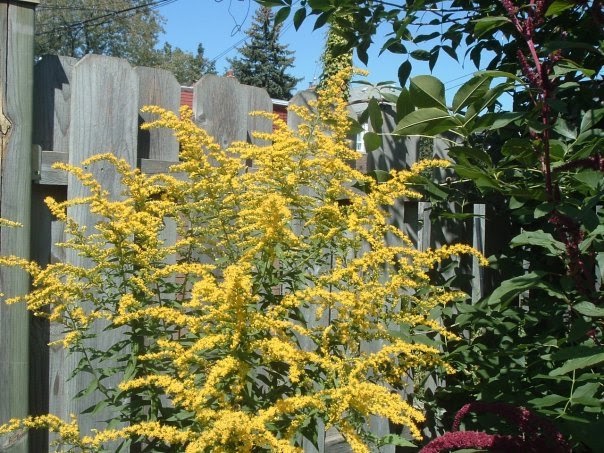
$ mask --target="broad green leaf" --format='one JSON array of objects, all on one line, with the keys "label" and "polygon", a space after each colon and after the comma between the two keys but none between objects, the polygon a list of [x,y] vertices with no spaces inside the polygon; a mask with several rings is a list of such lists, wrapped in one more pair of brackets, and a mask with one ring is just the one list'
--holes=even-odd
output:
[{"label": "broad green leaf", "polygon": [[331,12],[326,11],[326,12],[321,13],[317,18],[313,27],[313,30],[320,28],[325,25],[331,16]]},{"label": "broad green leaf", "polygon": [[289,15],[291,11],[291,7],[287,6],[280,9],[279,9],[275,15],[274,21],[275,25],[276,26],[280,24],[286,20]]},{"label": "broad green leaf", "polygon": [[398,76],[399,82],[401,87],[405,87],[406,84],[412,68],[412,66],[409,60],[407,60],[401,64],[398,69]]},{"label": "broad green leaf", "polygon": [[375,98],[371,98],[368,103],[369,117],[373,130],[378,132],[382,132],[383,121],[382,112],[380,106],[378,102]]},{"label": "broad green leaf", "polygon": [[574,140],[577,138],[577,134],[575,130],[571,129],[569,127],[564,119],[559,117],[555,122],[553,130],[564,137]]},{"label": "broad green leaf", "polygon": [[497,112],[495,113],[487,113],[478,119],[476,123],[474,128],[474,132],[478,132],[484,130],[496,130],[506,126],[511,123],[524,117],[525,117],[525,113],[521,112]]},{"label": "broad green leaf", "polygon": [[604,317],[604,308],[598,307],[591,302],[584,301],[574,305],[572,308],[579,313],[586,316],[593,317]]},{"label": "broad green leaf", "polygon": [[548,374],[551,376],[560,376],[575,370],[587,368],[597,365],[604,362],[604,352],[602,353],[598,353],[590,356],[572,359],[569,360],[562,366],[553,370]]},{"label": "broad green leaf", "polygon": [[584,132],[592,128],[604,118],[604,108],[599,108],[601,109],[590,110],[585,113],[582,119],[580,127],[580,133]]},{"label": "broad green leaf", "polygon": [[442,110],[437,108],[426,108],[412,112],[403,118],[397,125],[393,133],[396,135],[417,135],[434,136],[438,134],[452,129],[460,125],[458,120]]},{"label": "broad green leaf", "polygon": [[557,15],[566,10],[571,8],[576,5],[576,2],[568,0],[554,0],[549,6],[546,11],[545,14],[546,17],[549,17]]},{"label": "broad green leaf", "polygon": [[417,445],[411,442],[403,437],[399,435],[394,434],[390,434],[380,438],[378,442],[380,446],[387,445],[393,445],[405,447],[417,447]]},{"label": "broad green leaf", "polygon": [[532,272],[506,280],[499,285],[499,287],[494,290],[488,298],[487,302],[490,306],[499,303],[506,303],[525,291],[539,285],[545,276],[545,272],[540,271],[538,272]]},{"label": "broad green leaf", "polygon": [[500,190],[500,186],[496,179],[491,176],[491,175],[481,168],[470,165],[456,165],[454,168],[456,173],[462,178],[464,178],[472,180],[479,190],[483,191],[486,189],[491,189]]},{"label": "broad green leaf", "polygon": [[594,191],[604,184],[604,177],[600,171],[592,170],[583,170],[573,175],[573,179],[574,179],[585,185],[590,189]]},{"label": "broad green leaf", "polygon": [[533,145],[530,139],[518,138],[511,138],[504,143],[501,149],[502,154],[525,164],[528,164],[532,162],[536,162],[537,158]]},{"label": "broad green leaf", "polygon": [[485,76],[477,76],[470,79],[468,82],[464,83],[454,96],[452,107],[453,112],[457,112],[463,108],[473,103],[478,98],[483,96],[488,90],[490,85],[491,79]]},{"label": "broad green leaf", "polygon": [[553,256],[559,256],[566,253],[566,248],[563,243],[554,239],[552,235],[541,230],[535,231],[526,231],[513,238],[510,243],[510,247],[516,247],[526,245],[538,246],[544,248]]},{"label": "broad green leaf", "polygon": [[416,106],[420,108],[424,108],[435,107],[445,111],[447,111],[445,96],[445,88],[443,83],[438,79],[429,75],[423,75],[412,78],[410,82],[410,96]]},{"label": "broad green leaf", "polygon": [[[598,240],[604,243],[604,225],[599,225],[591,231],[584,239],[579,245],[579,250],[583,253],[587,253],[592,246],[594,242],[598,243]],[[601,251],[600,249],[596,251]]]},{"label": "broad green leaf", "polygon": [[516,75],[512,73],[498,70],[486,70],[484,71],[480,71],[474,74],[477,75],[483,75],[488,76],[494,78],[505,78],[519,82],[523,84],[525,83],[521,78]]},{"label": "broad green leaf", "polygon": [[304,21],[306,17],[306,8],[303,7],[298,9],[294,15],[293,21],[295,29],[296,29],[297,31]]},{"label": "broad green leaf", "polygon": [[479,19],[475,21],[474,32],[475,36],[479,38],[490,31],[494,29],[499,28],[504,25],[511,22],[509,18],[502,16],[492,16]]},{"label": "broad green leaf", "polygon": [[398,122],[402,120],[406,116],[415,110],[414,104],[411,100],[409,91],[405,88],[403,88],[400,93],[397,100],[396,105],[396,121]]},{"label": "broad green leaf", "polygon": [[459,163],[465,162],[469,163],[473,161],[486,165],[490,167],[492,166],[491,156],[482,149],[478,147],[459,146],[455,146],[448,149],[449,156],[456,160],[458,164]]},{"label": "broad green leaf", "polygon": [[594,406],[600,405],[602,404],[595,396],[601,385],[599,382],[590,382],[576,388],[571,397],[573,403],[581,404],[585,405]]},{"label": "broad green leaf", "polygon": [[531,405],[538,408],[549,407],[554,406],[564,401],[568,401],[568,397],[558,395],[554,394],[551,394],[544,397],[538,398],[533,399],[528,401]]},{"label": "broad green leaf", "polygon": [[430,59],[430,52],[427,51],[422,49],[418,49],[411,52],[410,51],[410,56],[415,59],[421,61],[429,61]]},{"label": "broad green leaf", "polygon": [[363,139],[366,151],[369,152],[379,148],[382,144],[382,139],[380,135],[374,132],[368,132],[363,135]]}]

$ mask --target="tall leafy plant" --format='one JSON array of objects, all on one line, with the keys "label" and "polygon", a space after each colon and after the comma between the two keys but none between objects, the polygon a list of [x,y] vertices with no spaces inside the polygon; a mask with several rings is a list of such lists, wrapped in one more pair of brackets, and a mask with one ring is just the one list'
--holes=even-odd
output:
[{"label": "tall leafy plant", "polygon": [[[396,104],[399,122],[393,134],[434,137],[443,134],[450,142],[449,156],[455,161],[455,176],[446,184],[427,186],[426,196],[439,206],[479,201],[488,203],[487,226],[498,222],[500,243],[492,247],[490,291],[476,306],[464,303],[443,312],[446,322],[465,334],[466,341],[448,346],[451,359],[458,364],[458,374],[432,400],[437,419],[445,408],[450,412],[474,398],[527,405],[553,420],[571,439],[576,449],[598,450],[603,422],[602,352],[604,305],[601,286],[604,266],[604,230],[602,208],[604,182],[602,83],[604,18],[602,1],[528,0],[428,2],[419,1],[394,4],[390,2],[311,0],[301,3],[305,17],[316,17],[316,27],[332,15],[347,15],[355,25],[348,32],[348,46],[354,47],[363,62],[379,24],[388,21],[393,30],[381,49],[401,54],[399,77],[402,90]],[[444,84],[433,76],[410,77],[413,60],[426,60],[432,69],[443,54],[458,60],[461,50],[478,67],[487,66],[459,89],[451,99],[446,99]],[[513,108],[506,111],[498,100],[506,92],[513,96]],[[282,1],[284,9],[292,7],[291,2]]]},{"label": "tall leafy plant", "polygon": [[[0,427],[0,437],[21,429],[45,427],[58,433],[59,446],[79,451],[284,451],[299,451],[303,437],[317,444],[320,424],[337,428],[355,452],[369,452],[371,447],[392,443],[409,445],[410,441],[395,435],[378,438],[367,429],[369,416],[380,416],[409,429],[410,435],[419,440],[423,414],[406,396],[407,372],[449,369],[438,349],[426,344],[426,336],[453,336],[429,317],[430,311],[463,296],[430,283],[428,269],[454,254],[476,253],[464,244],[419,252],[402,232],[389,224],[385,206],[392,206],[398,195],[419,196],[408,184],[419,172],[448,163],[430,159],[409,170],[393,172],[389,181],[380,185],[352,168],[347,161],[358,157],[346,140],[350,124],[342,97],[350,71],[344,71],[324,84],[314,109],[295,109],[305,122],[294,132],[275,116],[275,132],[256,135],[270,145],[235,143],[225,150],[194,123],[187,107],[180,114],[152,107],[157,119],[145,127],[172,128],[181,145],[181,161],[172,167],[170,174],[147,176],[112,155],[95,156],[82,164],[88,169],[100,164],[114,166],[123,187],[122,197],[114,200],[87,169],[61,164],[89,189],[89,196],[59,203],[48,199],[50,210],[65,223],[69,238],[62,246],[85,257],[86,265],[55,263],[44,268],[12,257],[1,257],[0,264],[25,267],[33,276],[34,290],[22,298],[36,315],[47,316],[64,327],[63,347],[82,356],[76,375],[89,377],[90,384],[81,394],[96,394],[97,402],[83,412],[94,415],[103,408],[109,415],[108,425],[94,432],[80,432],[77,413],[72,422],[50,415],[11,421]],[[69,216],[72,208],[91,210],[100,220],[89,231]],[[162,233],[167,223],[175,224],[179,236],[175,243],[165,243]],[[353,188],[358,180],[370,188],[367,196]],[[98,336],[106,336],[107,349],[99,348]],[[252,159],[253,171],[245,165]]]}]

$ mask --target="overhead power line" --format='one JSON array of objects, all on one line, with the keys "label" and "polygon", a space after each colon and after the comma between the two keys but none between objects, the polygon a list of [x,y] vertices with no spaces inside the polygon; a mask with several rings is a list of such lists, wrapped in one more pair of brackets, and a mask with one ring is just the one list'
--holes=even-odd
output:
[{"label": "overhead power line", "polygon": [[[40,31],[35,34],[39,36],[56,33],[62,30],[65,30],[73,28],[80,28],[86,25],[97,26],[103,25],[116,19],[120,16],[127,15],[124,17],[129,17],[140,12],[141,9],[149,7],[150,8],[158,8],[175,2],[179,0],[155,0],[142,4],[133,6],[119,10],[111,11],[101,15],[87,19],[74,22],[54,27],[52,29],[44,31]],[[74,10],[83,10],[86,8],[67,8]],[[132,14],[125,15],[130,12]]]}]

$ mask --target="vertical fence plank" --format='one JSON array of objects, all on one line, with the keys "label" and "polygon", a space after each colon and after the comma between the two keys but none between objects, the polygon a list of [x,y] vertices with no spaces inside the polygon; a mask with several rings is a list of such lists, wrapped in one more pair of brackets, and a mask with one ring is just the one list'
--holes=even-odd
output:
[{"label": "vertical fence plank", "polygon": [[243,141],[247,139],[248,110],[246,98],[239,82],[234,77],[219,77],[215,75],[205,75],[194,85],[193,106],[196,122],[210,134],[220,146],[226,148],[234,141]]},{"label": "vertical fence plank", "polygon": [[[77,165],[86,158],[97,153],[111,152],[135,166],[136,160],[138,117],[138,78],[135,71],[125,60],[88,54],[74,66],[71,96],[71,127],[69,147],[69,162]],[[70,413],[79,414],[98,400],[99,396],[95,394],[75,400],[73,395],[88,386],[91,377],[80,374],[68,382],[67,378],[80,361],[77,355],[66,355],[64,350],[51,351],[51,369],[55,370],[51,376],[50,412],[66,418]],[[118,198],[121,190],[119,175],[105,164],[99,163],[88,168],[109,192],[111,198]],[[101,412],[95,415],[83,415],[78,417],[82,432],[87,433],[93,428],[103,428],[102,421],[119,415]],[[68,209],[68,215],[93,233],[96,219],[83,205]],[[67,195],[69,199],[89,195],[87,191],[75,177],[69,174]],[[106,351],[117,339],[108,337],[107,333],[101,333],[103,327],[98,325],[95,347]],[[78,266],[87,266],[87,262],[74,251],[68,250],[65,257],[68,262]],[[65,365],[60,369],[52,363]]]},{"label": "vertical fence plank", "polygon": [[[303,107],[310,108],[310,103],[316,101],[317,97],[315,90],[304,90],[295,94],[289,102],[289,106],[299,106]],[[290,109],[288,112],[287,121],[288,127],[293,130],[296,131],[301,123],[302,123],[302,119],[292,111]]]},{"label": "vertical fence plank", "polygon": [[[150,105],[160,106],[177,113],[180,106],[180,86],[174,76],[169,72],[164,70],[144,67],[135,67],[139,79],[138,100],[138,109]],[[138,130],[138,158],[143,158],[175,162],[178,162],[178,143],[172,131],[163,128],[147,131]],[[139,112],[139,124],[155,119],[157,115]]]},{"label": "vertical fence plank", "polygon": [[[33,111],[34,125],[32,141],[46,151],[68,152],[69,146],[70,111],[70,84],[73,66],[78,61],[73,57],[45,56],[34,66],[34,107]],[[29,349],[30,361],[30,411],[34,416],[49,413],[49,352],[48,343],[51,339],[48,320],[31,315],[30,320],[30,345]],[[31,226],[31,258],[43,267],[50,263],[53,240],[51,224],[53,219],[44,201],[46,197],[51,196],[60,202],[66,198],[66,187],[32,184],[32,217],[36,220]],[[30,433],[30,452],[48,452],[48,433],[44,431],[35,431]]]},{"label": "vertical fence plank", "polygon": [[[0,217],[20,222],[24,227],[15,229],[0,228],[0,254],[29,258],[30,199],[31,181],[31,154],[33,71],[34,4],[39,2],[2,0],[0,6],[0,97]],[[0,423],[7,422],[10,418],[26,416],[28,409],[28,316],[26,308],[21,304],[6,307],[3,298],[0,302]],[[0,291],[7,297],[23,294],[28,290],[29,279],[24,271],[2,268],[0,272]],[[27,452],[27,436],[24,431],[0,437],[0,452]]]},{"label": "vertical fence plank", "polygon": [[77,59],[69,57],[46,55],[34,67],[34,118],[33,143],[41,146],[44,151],[53,151],[68,152],[69,146],[69,134],[71,119],[70,112],[71,82],[73,67],[76,63]]},{"label": "vertical fence plank", "polygon": [[[252,112],[259,111],[272,113],[273,106],[272,101],[266,90],[262,88],[243,85],[243,90],[245,94],[248,112]],[[252,137],[252,132],[256,131],[261,132],[268,133],[272,132],[272,121],[266,117],[260,116],[253,116],[248,114],[246,127],[247,131],[247,141],[259,146],[268,145],[268,142],[264,140],[260,140]]]}]

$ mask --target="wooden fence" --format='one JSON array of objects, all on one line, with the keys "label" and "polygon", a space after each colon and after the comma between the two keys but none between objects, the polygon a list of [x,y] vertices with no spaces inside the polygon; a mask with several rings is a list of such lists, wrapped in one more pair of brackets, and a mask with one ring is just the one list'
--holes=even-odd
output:
[{"label": "wooden fence", "polygon": [[[86,195],[78,180],[50,168],[55,161],[77,164],[94,154],[112,152],[147,173],[161,172],[178,159],[178,145],[171,132],[166,130],[140,131],[139,125],[147,119],[139,110],[144,105],[158,105],[177,112],[180,102],[180,87],[173,75],[162,70],[130,66],[125,60],[88,54],[81,60],[65,57],[45,56],[34,67],[33,149],[31,163],[31,210],[32,216],[31,257],[42,265],[58,261],[82,265],[81,257],[54,246],[63,237],[63,226],[51,216],[43,201],[48,196],[63,200]],[[85,375],[67,380],[78,361],[77,355],[67,355],[60,346],[46,346],[61,335],[57,327],[34,317],[30,318],[29,360],[29,412],[35,414],[52,413],[65,419],[91,405],[96,395],[74,400],[74,395],[89,384]],[[265,90],[240,84],[235,79],[207,75],[194,86],[193,110],[196,121],[225,146],[236,140],[251,140],[251,130],[271,131],[272,126],[269,120],[247,115],[254,110],[272,111],[272,102]],[[490,244],[485,244],[486,217],[484,204],[469,207],[476,216],[464,222],[445,223],[432,218],[429,203],[402,201],[392,211],[392,221],[410,236],[421,249],[451,242],[464,242],[488,253]],[[382,148],[367,155],[363,165],[370,169],[400,168],[415,162],[418,153],[416,140],[410,139],[404,141],[386,142]],[[476,299],[485,293],[487,281],[474,260],[470,258],[462,265],[476,276],[467,288]],[[116,175],[101,163],[89,169],[118,197],[120,189]],[[329,432],[320,442],[319,451],[344,451],[340,440]],[[48,450],[48,437],[44,434],[30,434],[29,451],[43,452]],[[109,414],[79,416],[82,431],[100,427],[99,422]],[[81,224],[92,227],[94,220],[84,208],[71,208],[69,214]],[[290,103],[306,105],[314,96],[313,91],[302,91]],[[378,434],[386,434],[389,428],[386,422],[376,419],[373,423]],[[392,114],[384,109],[384,129],[394,125]],[[436,143],[434,151],[437,155],[445,153],[443,143]],[[298,119],[292,115],[287,119],[291,127],[297,127]],[[7,332],[0,329],[0,346]],[[305,445],[306,452],[316,451],[311,445]],[[0,444],[0,452],[9,451]]]}]

